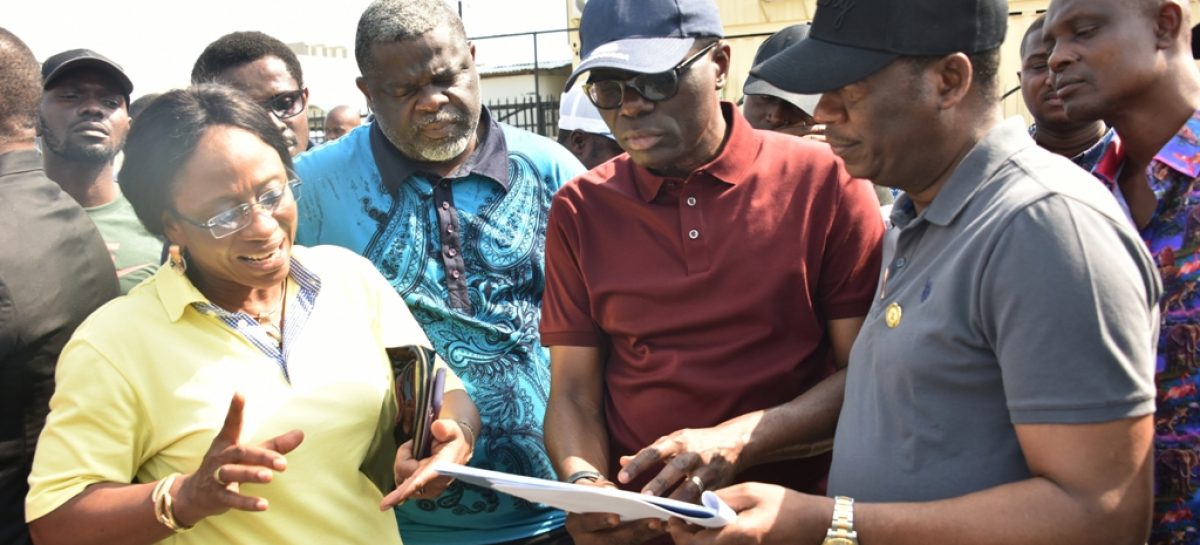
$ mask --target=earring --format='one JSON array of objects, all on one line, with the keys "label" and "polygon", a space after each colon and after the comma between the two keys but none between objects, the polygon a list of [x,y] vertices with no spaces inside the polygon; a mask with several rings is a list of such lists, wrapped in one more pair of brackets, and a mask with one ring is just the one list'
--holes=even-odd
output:
[{"label": "earring", "polygon": [[187,263],[180,247],[176,244],[170,244],[168,251],[169,256],[168,261],[170,266],[181,274],[186,272],[187,268]]}]

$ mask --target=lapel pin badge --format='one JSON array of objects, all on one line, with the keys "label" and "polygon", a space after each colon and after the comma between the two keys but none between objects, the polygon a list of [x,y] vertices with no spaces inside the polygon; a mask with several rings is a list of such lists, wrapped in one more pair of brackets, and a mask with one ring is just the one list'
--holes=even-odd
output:
[{"label": "lapel pin badge", "polygon": [[898,304],[893,302],[885,309],[885,322],[888,328],[894,329],[894,328],[898,327],[901,321],[903,312],[901,306]]}]

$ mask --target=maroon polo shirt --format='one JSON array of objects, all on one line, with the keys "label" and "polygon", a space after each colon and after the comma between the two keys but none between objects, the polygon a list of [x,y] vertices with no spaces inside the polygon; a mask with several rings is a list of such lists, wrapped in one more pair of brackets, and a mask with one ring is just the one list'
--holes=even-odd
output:
[{"label": "maroon polo shirt", "polygon": [[[611,475],[615,475],[619,456],[633,453],[678,429],[709,427],[739,415],[788,402],[835,371],[826,329],[827,321],[866,315],[880,271],[880,244],[884,229],[876,197],[869,182],[851,178],[827,145],[773,132],[754,130],[731,103],[721,104],[730,132],[719,156],[684,179],[664,178],[638,166],[625,154],[573,180],[558,191],[551,208],[546,243],[546,280],[541,327],[544,345],[601,347],[605,353],[605,411],[610,439]],[[756,468],[739,475],[739,480],[760,480],[821,493],[830,458],[822,456]],[[639,488],[653,473],[628,488]]]}]

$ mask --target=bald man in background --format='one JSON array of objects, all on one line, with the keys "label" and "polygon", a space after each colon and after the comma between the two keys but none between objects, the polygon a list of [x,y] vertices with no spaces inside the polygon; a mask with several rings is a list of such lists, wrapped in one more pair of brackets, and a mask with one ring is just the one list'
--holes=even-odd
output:
[{"label": "bald man in background", "polygon": [[347,105],[339,105],[330,110],[326,116],[324,123],[324,142],[330,142],[336,140],[360,125],[362,121],[361,117],[355,109]]}]

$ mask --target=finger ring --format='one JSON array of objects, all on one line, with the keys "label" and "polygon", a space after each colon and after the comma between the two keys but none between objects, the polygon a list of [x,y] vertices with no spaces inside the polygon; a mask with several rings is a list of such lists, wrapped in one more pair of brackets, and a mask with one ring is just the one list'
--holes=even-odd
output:
[{"label": "finger ring", "polygon": [[703,481],[700,477],[696,475],[692,475],[689,480],[699,491],[704,491],[705,489]]},{"label": "finger ring", "polygon": [[221,479],[219,473],[222,468],[218,466],[213,472],[212,475],[214,480],[223,487],[229,484]]}]

